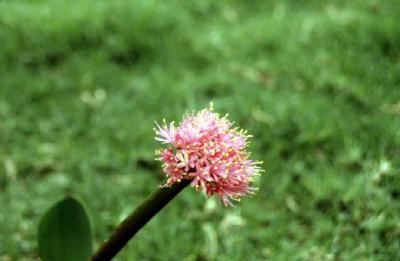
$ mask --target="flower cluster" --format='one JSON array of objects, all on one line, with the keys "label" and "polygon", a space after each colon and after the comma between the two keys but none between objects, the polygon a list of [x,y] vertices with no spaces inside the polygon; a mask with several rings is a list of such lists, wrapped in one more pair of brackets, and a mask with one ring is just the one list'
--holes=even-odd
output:
[{"label": "flower cluster", "polygon": [[225,205],[232,205],[231,200],[239,201],[241,196],[248,194],[253,194],[258,189],[250,185],[253,176],[258,175],[261,171],[260,166],[261,162],[256,162],[249,159],[249,154],[246,150],[247,144],[247,139],[252,136],[247,134],[247,132],[236,128],[232,128],[232,124],[227,118],[228,115],[221,117],[214,112],[211,103],[210,108],[204,109],[197,113],[186,115],[179,126],[175,127],[174,122],[167,125],[164,119],[163,127],[157,124],[155,139],[167,145],[167,148],[156,151],[158,158],[163,164],[163,170],[168,178],[167,182],[164,186],[169,186],[184,179],[192,179],[191,186],[198,190],[203,189],[208,196],[218,195]]}]

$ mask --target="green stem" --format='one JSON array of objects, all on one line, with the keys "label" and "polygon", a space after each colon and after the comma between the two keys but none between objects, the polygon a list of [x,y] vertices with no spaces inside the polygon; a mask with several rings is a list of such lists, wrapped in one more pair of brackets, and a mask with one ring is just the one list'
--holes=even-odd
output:
[{"label": "green stem", "polygon": [[159,188],[150,195],[121,223],[117,227],[108,239],[91,258],[92,261],[102,261],[111,260],[127,243],[147,222],[165,206],[181,191],[192,181],[190,180],[183,180],[180,182],[175,184],[170,187],[165,187]]}]

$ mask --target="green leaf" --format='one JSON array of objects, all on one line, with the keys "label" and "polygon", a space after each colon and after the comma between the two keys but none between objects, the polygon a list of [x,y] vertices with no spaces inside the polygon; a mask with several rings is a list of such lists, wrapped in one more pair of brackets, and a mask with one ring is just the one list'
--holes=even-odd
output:
[{"label": "green leaf", "polygon": [[67,197],[53,206],[44,216],[41,221],[39,227],[38,239],[39,245],[39,254],[44,261],[87,261],[92,253],[92,242],[90,221],[83,205],[77,200],[71,197]]}]

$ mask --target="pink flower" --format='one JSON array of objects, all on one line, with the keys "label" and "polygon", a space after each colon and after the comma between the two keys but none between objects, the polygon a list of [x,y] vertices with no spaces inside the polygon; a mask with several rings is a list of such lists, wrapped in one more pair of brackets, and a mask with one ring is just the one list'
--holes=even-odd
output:
[{"label": "pink flower", "polygon": [[184,179],[192,179],[191,186],[198,190],[202,189],[209,196],[217,194],[225,205],[232,205],[231,200],[239,201],[241,196],[248,194],[253,194],[257,189],[250,184],[253,177],[261,173],[260,164],[263,162],[256,162],[249,159],[249,154],[246,150],[247,144],[247,139],[252,136],[247,134],[247,132],[236,128],[232,128],[232,124],[227,118],[228,115],[221,117],[214,112],[211,103],[210,108],[204,109],[197,113],[184,116],[180,126],[175,127],[173,121],[168,127],[164,120],[163,127],[157,124],[155,139],[167,145],[167,147],[156,152],[159,156],[158,160],[163,163],[163,170],[168,178],[165,186],[169,186]]}]

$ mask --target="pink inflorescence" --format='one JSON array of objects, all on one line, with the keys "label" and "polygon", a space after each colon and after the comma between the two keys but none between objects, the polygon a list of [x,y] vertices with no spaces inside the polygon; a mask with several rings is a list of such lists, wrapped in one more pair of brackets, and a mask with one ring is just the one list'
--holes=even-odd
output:
[{"label": "pink inflorescence", "polygon": [[203,189],[209,197],[217,193],[225,205],[232,205],[231,200],[239,201],[241,196],[248,194],[253,194],[258,189],[250,185],[253,177],[261,172],[260,166],[261,162],[256,162],[249,159],[249,154],[246,150],[247,144],[247,139],[252,136],[245,133],[247,132],[236,128],[232,128],[232,124],[227,118],[228,115],[221,117],[214,112],[211,103],[210,108],[204,109],[195,114],[186,115],[179,126],[175,127],[173,122],[168,125],[164,122],[163,126],[159,126],[156,122],[156,140],[168,145],[167,148],[156,151],[158,158],[163,164],[163,169],[168,179],[165,186],[169,186],[184,179],[188,179],[192,180],[191,185],[198,190]]}]

